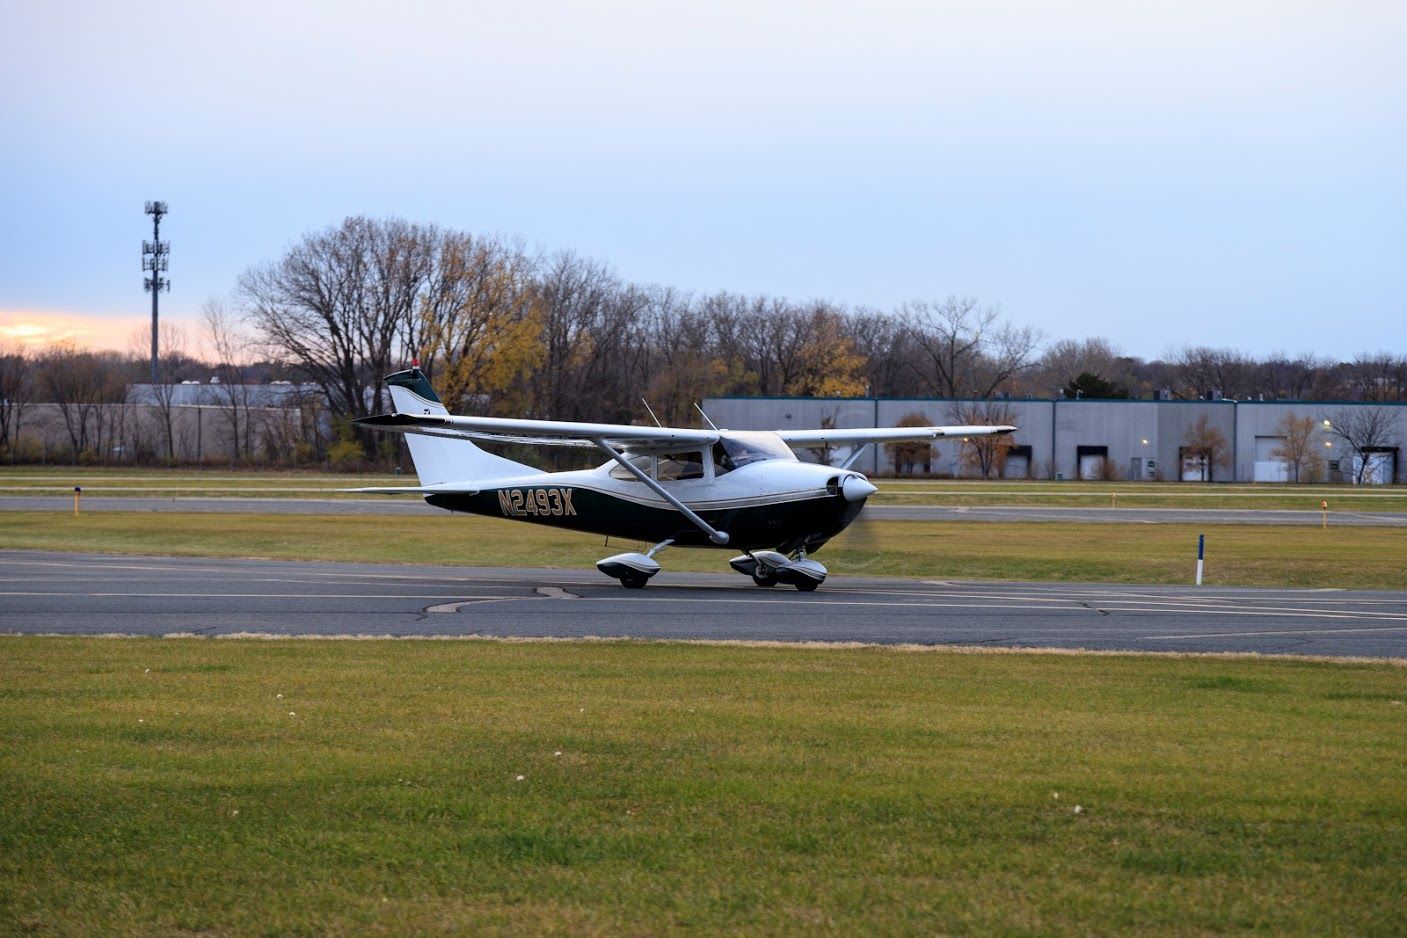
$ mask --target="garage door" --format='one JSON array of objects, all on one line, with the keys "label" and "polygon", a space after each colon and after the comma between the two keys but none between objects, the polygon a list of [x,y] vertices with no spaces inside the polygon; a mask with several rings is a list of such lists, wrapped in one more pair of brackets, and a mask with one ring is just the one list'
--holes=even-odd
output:
[{"label": "garage door", "polygon": [[1080,454],[1079,459],[1079,477],[1083,480],[1100,480],[1103,476],[1104,465],[1106,457],[1101,454]]},{"label": "garage door", "polygon": [[1210,480],[1209,466],[1205,457],[1189,455],[1184,454],[1181,460],[1181,479],[1185,482],[1201,482]]},{"label": "garage door", "polygon": [[1285,438],[1277,436],[1256,436],[1255,441],[1255,460],[1253,470],[1253,482],[1287,482],[1289,478],[1287,465],[1273,454],[1282,444]]},{"label": "garage door", "polygon": [[1362,483],[1367,484],[1383,485],[1391,483],[1395,460],[1392,453],[1369,453],[1362,457],[1357,457],[1353,460],[1355,473],[1353,479],[1357,482],[1357,471],[1366,459],[1367,465],[1363,472]]}]

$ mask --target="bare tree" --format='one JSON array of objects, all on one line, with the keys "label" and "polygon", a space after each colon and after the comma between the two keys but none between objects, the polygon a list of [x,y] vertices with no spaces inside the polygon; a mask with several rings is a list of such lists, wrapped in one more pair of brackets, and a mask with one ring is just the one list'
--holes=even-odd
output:
[{"label": "bare tree", "polygon": [[670,425],[683,426],[692,424],[698,417],[693,411],[694,404],[725,389],[728,383],[729,367],[718,353],[712,322],[692,305],[690,298],[668,288],[652,288],[645,314],[645,328],[650,337],[650,356],[646,371],[645,398],[660,419]]},{"label": "bare tree", "polygon": [[232,462],[253,455],[252,385],[248,382],[245,368],[254,344],[253,337],[246,331],[244,319],[219,299],[211,297],[202,305],[202,326],[207,347],[215,357],[214,374],[211,381],[220,411],[229,433]]},{"label": "bare tree", "polygon": [[1216,468],[1226,468],[1230,465],[1229,442],[1225,433],[1219,428],[1212,425],[1207,414],[1202,414],[1187,430],[1184,436],[1182,458],[1183,470],[1201,470],[1202,481],[1213,482]]},{"label": "bare tree", "polygon": [[1407,400],[1407,356],[1396,355],[1386,352],[1359,354],[1345,369],[1349,396],[1357,400],[1380,402],[1395,402]]},{"label": "bare tree", "polygon": [[641,341],[642,315],[649,305],[649,291],[623,283],[604,265],[564,251],[547,259],[539,279],[544,359],[533,377],[533,408],[538,415],[560,419],[627,419],[639,409],[638,399],[647,349]]},{"label": "bare tree", "polygon": [[980,307],[974,298],[951,297],[940,303],[918,301],[905,304],[900,310],[900,315],[919,355],[912,364],[930,394],[940,397],[959,397],[988,398],[1027,367],[1040,338],[1039,333],[1029,328],[1019,328],[1000,322],[998,309]]},{"label": "bare tree", "polygon": [[1292,482],[1317,481],[1322,475],[1324,463],[1316,437],[1316,423],[1312,417],[1299,418],[1292,412],[1287,414],[1277,423],[1276,431],[1282,441],[1268,454],[1283,463],[1287,474]]},{"label": "bare tree", "polygon": [[121,357],[113,353],[97,353],[79,350],[68,344],[58,344],[47,349],[36,361],[38,391],[47,400],[58,405],[74,461],[101,460],[107,457],[111,438],[118,429],[120,415],[111,412],[114,405],[120,405],[126,394],[126,376]]},{"label": "bare tree", "polygon": [[1376,455],[1390,452],[1398,446],[1394,408],[1377,406],[1362,406],[1339,409],[1330,420],[1330,431],[1350,448],[1355,457],[1354,481],[1358,484],[1363,483]]},{"label": "bare tree", "polygon": [[278,261],[250,269],[239,279],[238,296],[267,345],[295,363],[301,372],[323,389],[335,415],[355,417],[385,410],[386,396],[379,379],[400,364],[409,350],[402,347],[422,310],[427,281],[436,261],[439,230],[397,220],[381,221],[355,216],[334,227],[306,236]]},{"label": "bare tree", "polygon": [[1255,364],[1248,356],[1235,350],[1204,347],[1186,347],[1178,351],[1175,359],[1182,390],[1189,397],[1242,399],[1250,396]]},{"label": "bare tree", "polygon": [[1114,345],[1101,337],[1082,340],[1061,340],[1051,344],[1025,377],[1023,383],[1036,396],[1049,396],[1075,383],[1081,375],[1097,376],[1108,384],[1131,390],[1141,383],[1136,373],[1137,360],[1121,353]]},{"label": "bare tree", "polygon": [[32,360],[21,347],[0,343],[0,448],[8,452],[13,460],[24,417],[25,409],[34,393]]},{"label": "bare tree", "polygon": [[[1001,477],[1007,456],[1015,443],[1008,434],[998,436],[987,436],[965,439],[960,442],[960,458],[964,466],[979,473],[981,478]],[[963,426],[1008,425],[1015,424],[1015,415],[1007,402],[1000,400],[958,401],[951,405],[950,412],[955,423]]]},{"label": "bare tree", "polygon": [[[162,319],[159,326],[160,352],[157,365],[158,384],[150,386],[150,397],[140,403],[147,403],[154,408],[157,421],[157,445],[163,454],[168,465],[174,463],[181,439],[178,400],[181,375],[190,373],[194,363],[187,353],[186,333],[180,324],[169,319]],[[129,349],[133,358],[139,361],[149,354],[150,332],[146,327],[136,331],[129,340]]]}]

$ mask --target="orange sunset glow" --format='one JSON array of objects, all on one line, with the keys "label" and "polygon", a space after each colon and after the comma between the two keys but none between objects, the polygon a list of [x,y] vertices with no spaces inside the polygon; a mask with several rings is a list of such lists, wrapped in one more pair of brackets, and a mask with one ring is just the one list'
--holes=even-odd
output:
[{"label": "orange sunset glow", "polygon": [[107,315],[89,313],[22,310],[0,310],[0,344],[37,350],[58,343],[71,343],[79,347],[98,350],[130,351],[134,336],[151,328],[149,316],[139,314]]}]

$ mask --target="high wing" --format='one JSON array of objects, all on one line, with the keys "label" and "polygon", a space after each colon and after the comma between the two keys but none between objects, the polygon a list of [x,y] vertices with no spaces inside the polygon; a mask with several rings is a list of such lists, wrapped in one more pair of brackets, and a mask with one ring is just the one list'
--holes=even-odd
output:
[{"label": "high wing", "polygon": [[788,430],[777,431],[782,440],[793,447],[816,447],[843,444],[863,444],[929,440],[943,438],[964,438],[1005,435],[1015,432],[1017,428],[1013,426],[1000,425],[996,426],[939,426],[919,427]]},{"label": "high wing", "polygon": [[699,446],[711,445],[721,437],[717,431],[676,428],[506,418],[420,415],[393,413],[357,419],[354,423],[386,431],[492,442],[599,447],[600,442],[633,450],[680,445]]}]

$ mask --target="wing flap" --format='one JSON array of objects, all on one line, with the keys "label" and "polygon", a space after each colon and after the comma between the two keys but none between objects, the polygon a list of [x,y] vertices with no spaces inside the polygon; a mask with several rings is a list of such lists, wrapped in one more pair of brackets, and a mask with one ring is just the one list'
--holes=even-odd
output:
[{"label": "wing flap", "polygon": [[788,430],[778,431],[778,435],[789,445],[798,447],[933,440],[944,438],[966,438],[1003,435],[1016,432],[1016,426],[937,426],[921,427],[826,429],[808,430]]}]

